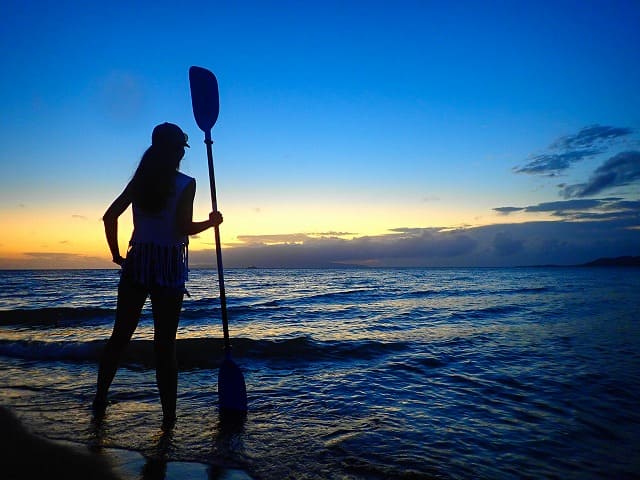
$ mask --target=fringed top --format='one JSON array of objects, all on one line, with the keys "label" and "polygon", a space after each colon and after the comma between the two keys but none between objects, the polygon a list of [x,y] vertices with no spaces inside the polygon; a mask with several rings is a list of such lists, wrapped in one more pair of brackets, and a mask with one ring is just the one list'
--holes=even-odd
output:
[{"label": "fringed top", "polygon": [[194,179],[177,171],[174,193],[167,199],[166,205],[159,213],[150,213],[141,209],[134,204],[133,209],[134,228],[122,275],[132,280],[147,287],[151,287],[155,285],[174,288],[183,288],[188,278],[188,237],[179,231],[177,223],[177,211],[178,201],[185,188]]}]

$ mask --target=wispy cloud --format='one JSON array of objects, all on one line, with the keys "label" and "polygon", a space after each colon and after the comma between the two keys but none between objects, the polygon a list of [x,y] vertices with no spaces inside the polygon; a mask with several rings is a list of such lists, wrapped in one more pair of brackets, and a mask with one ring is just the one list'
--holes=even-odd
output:
[{"label": "wispy cloud", "polygon": [[575,163],[602,153],[602,150],[590,149],[558,153],[545,153],[533,156],[528,163],[521,167],[517,167],[513,170],[517,173],[535,174],[547,176],[556,176],[570,167]]},{"label": "wispy cloud", "polygon": [[573,164],[606,152],[618,140],[633,133],[631,128],[593,125],[584,128],[575,134],[561,137],[553,142],[546,151],[531,157],[525,165],[514,168],[515,173],[521,173],[548,176],[556,176],[570,168]]},{"label": "wispy cloud", "polygon": [[354,236],[358,234],[351,232],[329,231],[328,231],[326,232],[317,232],[311,233],[308,235],[315,237],[339,237]]},{"label": "wispy cloud", "polygon": [[583,200],[574,200],[564,201],[544,202],[536,205],[524,207],[524,210],[528,212],[553,212],[557,213],[564,212],[572,212],[586,210],[601,207],[607,203],[603,201],[595,199],[585,199]]},{"label": "wispy cloud", "polygon": [[102,268],[109,268],[114,266],[107,258],[103,258],[79,254],[60,252],[44,252],[32,251],[23,253],[18,257],[0,257],[0,268],[9,269],[19,268],[36,269]]},{"label": "wispy cloud", "polygon": [[492,209],[506,216],[515,212],[542,213],[549,213],[555,217],[570,221],[587,220],[601,220],[599,221],[627,219],[631,221],[635,219],[636,223],[640,223],[640,201],[630,200],[625,200],[619,197],[609,197],[600,199],[576,199],[545,202],[534,205],[522,207],[499,207]]},{"label": "wispy cloud", "polygon": [[523,211],[525,209],[522,207],[496,207],[498,208],[493,208],[493,210],[499,213],[504,215],[508,215],[512,213]]},{"label": "wispy cloud", "polygon": [[311,238],[307,233],[295,233],[293,234],[282,234],[260,235],[240,235],[237,237],[240,242],[251,245],[287,244],[304,242],[310,240]]},{"label": "wispy cloud", "polygon": [[68,253],[52,252],[24,252],[23,255],[30,258],[37,259],[43,261],[50,261],[57,262],[62,260],[66,261],[71,260],[82,260],[86,259],[97,258],[79,254]]},{"label": "wispy cloud", "polygon": [[305,242],[309,242],[315,239],[322,238],[330,239],[332,238],[337,239],[345,237],[353,237],[358,234],[351,232],[328,231],[326,232],[296,233],[288,234],[250,235],[240,235],[237,237],[240,242],[246,245],[265,245],[288,244],[299,244]]},{"label": "wispy cloud", "polygon": [[605,191],[615,188],[629,185],[640,180],[640,151],[626,151],[618,154],[608,159],[599,167],[594,172],[587,182],[579,184],[569,185],[563,186],[560,193],[565,198],[582,198],[599,194]]},{"label": "wispy cloud", "polygon": [[436,233],[442,229],[438,227],[425,228],[407,227],[398,227],[396,228],[389,229],[389,231],[399,234],[406,235],[423,235],[427,233]]},{"label": "wispy cloud", "polygon": [[597,145],[605,147],[608,146],[608,142],[632,134],[633,130],[629,128],[594,125],[583,128],[577,134],[561,137],[552,144],[550,148],[565,150],[590,149]]}]

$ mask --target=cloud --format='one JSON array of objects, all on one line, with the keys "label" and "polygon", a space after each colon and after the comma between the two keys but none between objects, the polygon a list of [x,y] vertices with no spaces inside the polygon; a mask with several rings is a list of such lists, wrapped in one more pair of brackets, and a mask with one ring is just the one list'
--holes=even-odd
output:
[{"label": "cloud", "polygon": [[255,245],[282,244],[294,244],[310,240],[311,237],[307,234],[303,233],[297,233],[293,234],[283,234],[261,235],[240,235],[237,237],[239,241],[246,244]]},{"label": "cloud", "polygon": [[64,259],[82,257],[78,254],[65,253],[51,252],[24,252],[23,255],[27,257],[35,258],[43,260]]},{"label": "cloud", "polygon": [[[346,265],[404,267],[418,266],[429,267],[480,267],[546,264],[576,264],[607,256],[640,255],[640,215],[629,210],[574,222],[571,215],[587,215],[588,211],[570,211],[568,205],[556,205],[557,212],[567,216],[555,221],[542,221],[463,228],[452,231],[434,228],[395,228],[385,235],[356,237],[352,239],[330,238],[308,238],[297,243],[261,244],[252,243],[225,248],[223,253],[225,267],[244,267],[251,265],[268,268],[333,267]],[[211,250],[190,252],[191,265],[212,267],[215,256]],[[591,212],[602,214],[617,202],[611,201],[600,205],[601,210]],[[550,203],[543,208],[552,208]]]},{"label": "cloud", "polygon": [[578,162],[601,153],[601,150],[589,149],[591,150],[581,150],[559,153],[546,153],[534,156],[526,165],[514,169],[515,173],[538,174],[549,176],[556,176],[561,172],[568,169],[571,165]]},{"label": "cloud", "polygon": [[495,207],[497,208],[493,208],[493,210],[501,214],[505,215],[509,215],[509,214],[524,210],[524,208],[520,207]]},{"label": "cloud", "polygon": [[632,134],[633,130],[629,128],[594,125],[582,128],[577,134],[562,137],[555,141],[550,147],[554,149],[572,150],[577,149],[591,148],[595,145],[606,143],[628,135]]},{"label": "cloud", "polygon": [[492,209],[506,215],[518,211],[530,213],[549,213],[556,217],[566,220],[601,220],[599,221],[628,219],[633,222],[634,218],[640,224],[640,201],[630,200],[625,200],[619,197],[608,197],[599,199],[576,199],[545,202],[534,205],[523,207],[500,207]]},{"label": "cloud", "polygon": [[103,258],[79,254],[58,252],[24,252],[19,256],[15,257],[0,257],[0,268],[5,269],[63,269],[86,268],[109,268],[114,266],[107,258]]},{"label": "cloud", "polygon": [[612,209],[629,210],[636,211],[640,211],[640,200],[625,200],[611,199],[612,201],[609,206]]},{"label": "cloud", "polygon": [[83,215],[74,214],[73,213],[72,218],[82,220],[88,220],[88,218],[87,217]]},{"label": "cloud", "polygon": [[[617,210],[612,212],[576,212],[566,216],[567,219],[578,221],[588,220],[590,221],[595,220],[599,221],[622,220],[627,219],[638,222],[640,221],[640,215],[636,209],[636,211],[628,210]],[[634,228],[640,228],[640,224],[639,226]]]},{"label": "cloud", "polygon": [[563,201],[545,202],[535,205],[523,208],[527,212],[553,212],[557,213],[564,212],[572,212],[600,207],[605,203],[601,200],[593,199],[586,199],[584,200],[575,200]]},{"label": "cloud", "polygon": [[[274,237],[294,239],[298,242],[276,243],[255,243],[256,236],[250,236],[251,242],[229,248],[224,252],[225,264],[239,266],[256,265],[266,267],[328,267],[347,264],[356,265],[412,265],[425,259],[448,259],[470,254],[476,247],[476,241],[464,230],[446,232],[431,228],[423,229],[394,229],[394,233],[384,235],[359,237],[348,240],[335,237],[314,238],[309,236],[303,239],[304,234],[273,236],[265,236],[268,241]],[[213,253],[191,252],[190,259],[197,264],[201,262],[209,263]]]},{"label": "cloud", "polygon": [[562,137],[553,142],[548,148],[546,152],[532,156],[525,165],[513,168],[516,173],[520,173],[550,176],[556,176],[570,168],[573,164],[606,152],[617,140],[633,133],[632,128],[592,125],[581,129],[578,133]]},{"label": "cloud", "polygon": [[473,252],[477,246],[477,242],[472,236],[468,235],[466,230],[462,229],[451,231],[434,231],[434,229],[424,229],[422,232],[404,236],[396,241],[395,245],[395,249],[388,251],[393,257],[402,258],[410,258],[415,257],[432,258],[436,257],[445,258],[455,257]]},{"label": "cloud", "polygon": [[388,230],[397,234],[410,235],[416,235],[423,234],[426,232],[430,232],[435,233],[441,230],[439,227],[423,228],[396,227]]},{"label": "cloud", "polygon": [[308,234],[311,236],[318,237],[337,237],[354,236],[358,234],[351,232],[327,231],[329,232],[316,232]]},{"label": "cloud", "polygon": [[298,244],[311,241],[318,238],[333,238],[352,237],[356,235],[356,233],[349,232],[329,231],[327,232],[297,233],[289,234],[249,235],[240,235],[236,238],[243,244],[248,245],[257,245]]},{"label": "cloud", "polygon": [[567,185],[562,188],[560,193],[565,198],[581,198],[599,194],[607,190],[618,187],[627,186],[640,180],[640,151],[626,151],[618,154],[610,158],[597,168],[586,183]]},{"label": "cloud", "polygon": [[493,241],[493,246],[496,253],[500,256],[509,256],[519,252],[524,248],[524,239],[518,238],[514,238],[512,233],[508,231],[500,231],[495,234]]}]

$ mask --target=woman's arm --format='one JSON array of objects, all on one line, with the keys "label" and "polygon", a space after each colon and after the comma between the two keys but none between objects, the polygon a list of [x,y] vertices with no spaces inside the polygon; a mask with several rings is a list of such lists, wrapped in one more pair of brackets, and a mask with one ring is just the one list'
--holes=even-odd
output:
[{"label": "woman's arm", "polygon": [[112,255],[112,261],[119,265],[123,265],[124,259],[120,254],[118,242],[118,218],[128,207],[132,203],[130,183],[128,184],[124,191],[117,197],[104,214],[103,219],[107,242]]},{"label": "woman's arm", "polygon": [[207,229],[220,224],[223,220],[222,215],[218,212],[210,212],[209,219],[204,221],[194,222],[192,218],[193,214],[193,203],[195,196],[195,190],[196,188],[195,179],[185,187],[179,200],[177,211],[177,217],[178,227],[183,235],[195,235]]}]

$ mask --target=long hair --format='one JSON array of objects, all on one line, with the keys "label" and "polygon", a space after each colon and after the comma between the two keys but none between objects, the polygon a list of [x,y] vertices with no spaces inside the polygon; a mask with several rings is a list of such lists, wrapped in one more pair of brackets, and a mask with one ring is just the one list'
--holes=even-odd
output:
[{"label": "long hair", "polygon": [[144,153],[133,177],[131,182],[133,203],[144,210],[153,213],[159,212],[166,204],[168,198],[174,193],[176,173],[182,157],[176,150],[166,147],[160,148],[152,144]]}]

